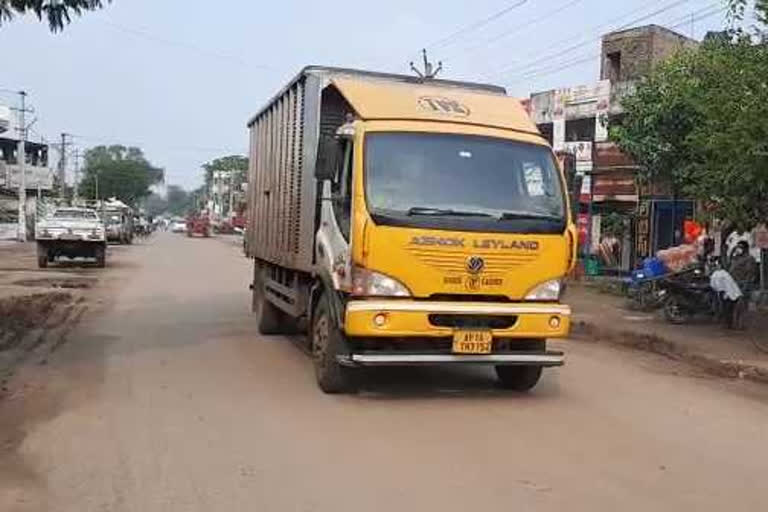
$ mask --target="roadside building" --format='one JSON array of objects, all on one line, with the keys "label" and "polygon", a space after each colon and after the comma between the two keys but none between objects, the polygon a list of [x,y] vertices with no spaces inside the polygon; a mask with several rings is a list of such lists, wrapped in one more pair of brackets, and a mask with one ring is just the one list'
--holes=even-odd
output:
[{"label": "roadside building", "polygon": [[579,85],[531,94],[528,104],[531,117],[556,151],[574,154],[577,173],[583,176],[579,210],[580,238],[583,244],[583,252],[599,255],[605,266],[615,271],[628,271],[637,260],[672,245],[674,240],[679,241],[684,219],[694,214],[692,201],[673,200],[668,190],[658,185],[642,188],[637,179],[638,167],[608,139],[608,128],[611,123],[620,123],[622,115],[621,98],[632,91],[637,81],[646,76],[655,65],[682,49],[695,47],[699,42],[660,26],[650,25],[610,33],[603,36],[599,80],[592,84]]},{"label": "roadside building", "polygon": [[[0,239],[16,239],[18,235],[19,201],[19,187],[21,179],[20,159],[18,154],[20,129],[14,112],[8,107],[0,106]],[[25,209],[28,236],[33,235],[38,198],[50,194],[54,185],[54,174],[49,165],[49,147],[46,143],[27,140],[25,147],[25,187],[27,194]]]},{"label": "roadside building", "polygon": [[241,213],[245,203],[246,198],[245,191],[246,183],[242,182],[243,177],[241,171],[231,170],[217,170],[212,172],[212,177],[208,191],[208,201],[207,206],[215,223],[225,221],[231,222],[234,217]]}]

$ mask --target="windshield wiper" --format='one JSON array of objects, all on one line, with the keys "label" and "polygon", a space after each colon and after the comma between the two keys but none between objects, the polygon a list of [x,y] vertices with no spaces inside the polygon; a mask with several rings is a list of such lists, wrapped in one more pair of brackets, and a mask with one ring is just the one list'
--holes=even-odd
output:
[{"label": "windshield wiper", "polygon": [[499,218],[500,221],[511,220],[525,219],[542,220],[563,221],[564,220],[562,216],[530,212],[503,212]]},{"label": "windshield wiper", "polygon": [[449,209],[445,209],[426,207],[413,207],[408,210],[407,215],[412,216],[416,215],[435,216],[451,216],[474,217],[493,217],[493,215],[481,212],[464,211]]}]

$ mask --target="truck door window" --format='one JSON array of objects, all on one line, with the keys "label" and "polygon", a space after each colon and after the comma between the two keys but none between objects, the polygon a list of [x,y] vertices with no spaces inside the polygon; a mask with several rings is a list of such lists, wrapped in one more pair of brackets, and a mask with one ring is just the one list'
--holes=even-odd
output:
[{"label": "truck door window", "polygon": [[333,203],[333,209],[337,223],[344,237],[349,240],[350,227],[351,223],[351,201],[353,154],[353,145],[352,141],[344,141],[343,157],[340,161],[340,168],[332,185],[332,190],[334,198]]}]

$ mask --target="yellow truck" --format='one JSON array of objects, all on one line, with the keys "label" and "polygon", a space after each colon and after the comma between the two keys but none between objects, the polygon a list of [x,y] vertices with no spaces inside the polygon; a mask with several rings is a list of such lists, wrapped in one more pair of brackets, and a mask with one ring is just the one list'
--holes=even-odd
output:
[{"label": "yellow truck", "polygon": [[568,336],[571,311],[561,300],[564,276],[575,263],[577,236],[570,210],[566,181],[552,151],[520,104],[497,86],[314,66],[305,68],[249,121],[250,147],[247,253],[254,261],[253,308],[261,334],[284,334],[307,330],[318,386],[326,393],[353,392],[368,366],[395,365],[476,364],[493,365],[501,385],[522,392],[534,388],[544,368],[563,365],[564,353],[546,349],[546,340]]}]

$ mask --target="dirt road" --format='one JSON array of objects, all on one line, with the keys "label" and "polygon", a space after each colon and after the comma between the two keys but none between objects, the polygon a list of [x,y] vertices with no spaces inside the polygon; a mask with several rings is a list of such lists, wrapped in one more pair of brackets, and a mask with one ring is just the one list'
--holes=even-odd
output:
[{"label": "dirt road", "polygon": [[536,391],[524,397],[495,389],[491,373],[483,369],[390,370],[373,373],[364,392],[355,396],[325,396],[315,388],[310,361],[289,339],[258,336],[249,312],[249,265],[232,241],[160,234],[147,244],[115,251],[110,290],[102,309],[91,310],[68,341],[42,366],[28,366],[15,377],[0,404],[0,511],[399,511],[698,510],[764,510],[768,508],[768,397],[764,387],[697,376],[658,357],[588,343],[566,343],[568,366],[549,372]]}]

